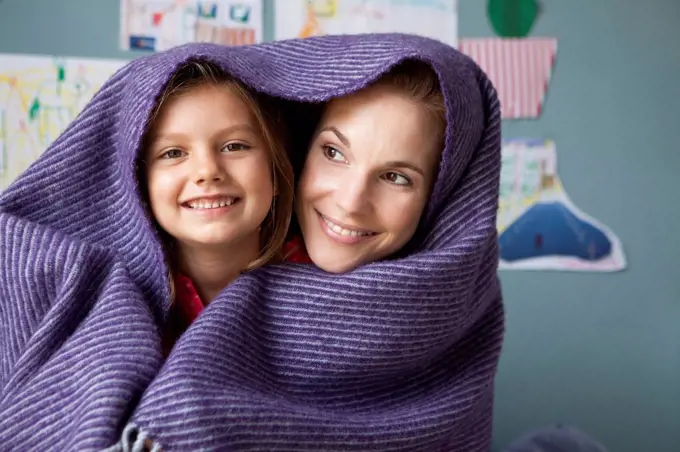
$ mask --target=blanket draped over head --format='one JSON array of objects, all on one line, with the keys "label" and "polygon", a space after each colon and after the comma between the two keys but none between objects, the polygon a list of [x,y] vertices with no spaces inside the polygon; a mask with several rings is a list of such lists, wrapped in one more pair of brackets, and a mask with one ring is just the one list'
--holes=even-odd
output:
[{"label": "blanket draped over head", "polygon": [[[399,33],[351,36],[330,36],[238,47],[192,44],[132,61],[111,77],[64,133],[0,197],[0,450],[124,450],[143,440],[162,450],[359,451],[478,451],[490,448],[493,384],[503,337],[503,311],[497,269],[496,215],[500,172],[500,118],[497,94],[486,76],[472,60],[440,42]],[[438,75],[446,101],[448,126],[438,177],[409,256],[367,265],[345,274],[328,274],[312,265],[278,264],[247,273],[222,292],[202,313],[163,362],[159,332],[170,308],[167,269],[155,228],[143,208],[135,176],[135,161],[150,112],[174,70],[193,58],[213,62],[254,89],[289,101],[318,102],[359,90],[402,61],[412,59],[428,62]],[[303,146],[290,152],[305,153]]]}]

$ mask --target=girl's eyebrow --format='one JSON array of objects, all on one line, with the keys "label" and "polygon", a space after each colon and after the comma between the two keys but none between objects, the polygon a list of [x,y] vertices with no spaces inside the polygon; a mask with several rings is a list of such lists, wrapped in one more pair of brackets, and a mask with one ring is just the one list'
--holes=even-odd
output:
[{"label": "girl's eyebrow", "polygon": [[[217,131],[214,135],[222,135],[240,131],[257,132],[257,130],[251,125],[247,123],[239,123],[241,124],[236,124]],[[190,134],[180,132],[176,133],[171,132],[169,133],[162,133],[152,134],[151,137],[151,141],[156,142],[162,140],[166,140],[171,141],[186,137]]]}]

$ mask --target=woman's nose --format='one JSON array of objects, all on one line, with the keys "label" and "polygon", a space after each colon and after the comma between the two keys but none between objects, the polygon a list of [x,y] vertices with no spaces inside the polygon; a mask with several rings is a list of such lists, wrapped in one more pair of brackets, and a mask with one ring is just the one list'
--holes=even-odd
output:
[{"label": "woman's nose", "polygon": [[371,195],[369,187],[369,181],[363,177],[355,177],[344,181],[336,190],[335,198],[338,206],[347,214],[363,214],[370,210],[371,202]]}]

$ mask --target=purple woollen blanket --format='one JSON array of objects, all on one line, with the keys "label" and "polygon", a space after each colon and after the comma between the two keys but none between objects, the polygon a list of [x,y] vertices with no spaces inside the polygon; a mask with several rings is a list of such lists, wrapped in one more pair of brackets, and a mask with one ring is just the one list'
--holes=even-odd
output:
[{"label": "purple woollen blanket", "polygon": [[[504,316],[497,267],[496,217],[500,168],[500,114],[495,89],[477,65],[452,47],[424,38],[399,34],[312,37],[236,48],[196,43],[132,61],[112,76],[65,132],[0,197],[0,450],[98,450],[113,446],[123,451],[136,438],[147,436],[164,450],[359,451],[482,451],[490,448],[493,384],[503,337]],[[220,294],[182,337],[168,360],[163,363],[158,331],[168,313],[169,293],[161,245],[140,203],[134,164],[144,129],[154,102],[175,69],[192,57],[212,61],[257,90],[292,101],[317,102],[358,90],[404,59],[418,59],[429,63],[439,75],[447,106],[447,137],[434,190],[409,256],[365,266],[343,275],[327,274],[313,266],[292,264],[270,266],[244,275]]]}]

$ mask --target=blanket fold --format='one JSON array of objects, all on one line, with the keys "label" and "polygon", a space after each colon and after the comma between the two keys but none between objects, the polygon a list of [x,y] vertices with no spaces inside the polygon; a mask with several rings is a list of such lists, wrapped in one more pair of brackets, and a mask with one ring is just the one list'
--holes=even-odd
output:
[{"label": "blanket fold", "polygon": [[[239,47],[193,44],[132,61],[110,79],[66,132],[0,197],[0,257],[7,268],[0,271],[0,312],[5,330],[1,333],[0,451],[34,447],[45,450],[95,450],[114,444],[125,426],[132,426],[164,450],[282,450],[481,451],[490,447],[494,379],[503,336],[503,309],[497,270],[496,216],[500,170],[500,114],[495,90],[477,64],[454,49],[431,39],[399,34],[318,37]],[[161,367],[157,329],[167,314],[169,296],[161,245],[141,205],[135,177],[135,161],[150,112],[172,73],[189,59],[210,60],[258,91],[294,102],[320,102],[361,89],[401,62],[414,58],[428,63],[438,74],[448,107],[446,142],[434,190],[407,257],[371,264],[342,275],[330,275],[311,265],[286,264],[266,267],[241,276],[209,305],[177,343],[168,360]],[[307,149],[291,149],[300,157]]]},{"label": "blanket fold", "polygon": [[7,214],[0,214],[0,254],[2,261],[0,268],[0,365],[0,450],[99,450],[117,440],[117,433],[130,412],[129,402],[138,399],[161,366],[160,344],[154,320],[146,302],[121,261],[108,250],[72,239],[60,232]]}]

